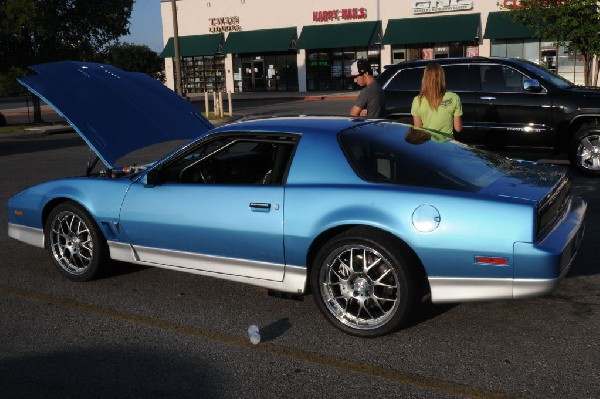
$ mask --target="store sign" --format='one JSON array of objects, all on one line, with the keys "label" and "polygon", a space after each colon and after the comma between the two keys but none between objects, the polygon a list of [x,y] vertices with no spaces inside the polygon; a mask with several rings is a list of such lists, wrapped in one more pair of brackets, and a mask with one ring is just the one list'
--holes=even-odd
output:
[{"label": "store sign", "polygon": [[411,7],[414,14],[434,13],[441,12],[460,11],[465,10],[469,10],[473,9],[473,0],[416,0],[411,2]]},{"label": "store sign", "polygon": [[367,8],[348,8],[346,9],[339,9],[320,11],[313,11],[313,22],[325,22],[345,20],[367,19]]},{"label": "store sign", "polygon": [[213,33],[226,32],[230,32],[241,31],[242,29],[240,24],[240,20],[238,16],[233,16],[230,17],[209,18],[209,32]]}]

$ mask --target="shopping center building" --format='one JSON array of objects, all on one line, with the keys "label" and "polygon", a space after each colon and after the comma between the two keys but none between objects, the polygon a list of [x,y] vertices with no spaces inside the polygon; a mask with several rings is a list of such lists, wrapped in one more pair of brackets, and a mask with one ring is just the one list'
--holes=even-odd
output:
[{"label": "shopping center building", "polygon": [[[300,92],[357,90],[350,75],[350,64],[358,58],[367,58],[378,72],[387,64],[408,60],[465,56],[505,56],[525,59],[544,65],[577,84],[583,84],[583,59],[567,52],[553,42],[533,38],[533,31],[513,21],[508,15],[505,6],[517,0],[320,0],[302,1],[280,0],[177,0],[177,20],[183,91],[187,93],[211,92],[284,91]],[[161,1],[164,49],[161,55],[165,60],[168,87],[174,88],[174,21],[171,0]]]}]

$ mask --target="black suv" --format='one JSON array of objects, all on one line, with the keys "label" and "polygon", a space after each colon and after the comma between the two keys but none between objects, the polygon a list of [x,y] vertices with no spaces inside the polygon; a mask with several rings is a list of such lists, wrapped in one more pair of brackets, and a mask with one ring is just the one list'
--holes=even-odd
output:
[{"label": "black suv", "polygon": [[413,99],[419,92],[424,68],[428,62],[438,62],[445,71],[447,89],[460,95],[463,108],[463,131],[454,135],[456,139],[465,143],[505,149],[513,147],[535,148],[566,152],[573,167],[586,174],[600,176],[600,89],[579,87],[533,63],[522,60],[502,58],[471,57],[413,61],[405,62],[388,66],[377,78],[386,94],[386,117],[411,124],[410,108]]}]

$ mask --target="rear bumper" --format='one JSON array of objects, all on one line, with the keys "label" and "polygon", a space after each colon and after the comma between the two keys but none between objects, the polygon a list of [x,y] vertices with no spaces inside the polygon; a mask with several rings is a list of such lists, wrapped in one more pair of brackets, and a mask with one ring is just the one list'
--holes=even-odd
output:
[{"label": "rear bumper", "polygon": [[432,302],[437,303],[526,298],[545,295],[552,292],[558,285],[562,277],[566,275],[576,255],[584,235],[584,224],[587,205],[581,198],[573,197],[570,202],[565,216],[541,242],[533,244],[531,243],[515,242],[513,255],[514,277],[497,279],[491,278],[461,278],[433,277],[429,278]]},{"label": "rear bumper", "polygon": [[567,273],[578,250],[584,235],[584,223],[587,205],[581,198],[573,197],[570,201],[564,217],[543,240],[536,244],[519,242],[514,243],[514,280],[552,280],[562,278]]}]

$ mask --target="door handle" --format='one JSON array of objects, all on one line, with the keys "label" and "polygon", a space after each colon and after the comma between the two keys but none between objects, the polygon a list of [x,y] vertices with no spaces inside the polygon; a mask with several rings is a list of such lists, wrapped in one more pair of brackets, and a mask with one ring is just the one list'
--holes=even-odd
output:
[{"label": "door handle", "polygon": [[264,209],[269,209],[271,208],[271,204],[269,203],[250,203],[250,208],[259,209],[266,210]]},{"label": "door handle", "polygon": [[484,97],[480,97],[480,99],[485,100],[491,101],[492,100],[496,100],[496,97],[490,96],[482,96]]}]

